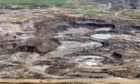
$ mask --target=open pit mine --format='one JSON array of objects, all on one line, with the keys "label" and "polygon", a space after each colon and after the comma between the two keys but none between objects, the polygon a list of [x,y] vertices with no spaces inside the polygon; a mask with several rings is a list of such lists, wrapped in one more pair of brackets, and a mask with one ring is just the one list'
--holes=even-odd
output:
[{"label": "open pit mine", "polygon": [[[139,30],[140,25],[138,24],[140,21],[123,20],[119,19],[113,20],[108,18],[102,19],[83,17],[74,17],[57,15],[52,18],[49,17],[42,21],[38,22],[30,23],[26,22],[16,23],[0,23],[1,24],[0,49],[1,54],[0,58],[1,62],[0,69],[0,77],[5,78],[62,78],[93,77],[97,78],[114,77],[132,78],[136,78],[140,77],[140,65],[139,67],[140,61],[140,34],[139,36],[140,28]],[[27,25],[25,29],[23,25]],[[14,30],[10,28],[11,27],[15,28]],[[29,25],[32,25],[30,29]]]},{"label": "open pit mine", "polygon": [[[134,13],[140,13],[139,4],[140,2],[137,0],[137,4],[130,0],[128,3],[127,0],[87,0],[87,2],[94,2],[103,4],[103,8],[98,10],[93,10],[97,15],[93,16],[92,9],[85,8],[77,9],[73,8],[49,7],[45,5],[46,9],[42,6],[38,5],[28,7],[20,9],[16,6],[8,9],[5,8],[10,6],[2,4],[2,8],[0,12],[0,80],[1,84],[24,84],[28,83],[35,84],[139,84],[140,82],[140,19],[140,15]],[[85,0],[68,0],[72,3],[76,3],[85,2]],[[87,11],[90,10],[90,12]]]}]

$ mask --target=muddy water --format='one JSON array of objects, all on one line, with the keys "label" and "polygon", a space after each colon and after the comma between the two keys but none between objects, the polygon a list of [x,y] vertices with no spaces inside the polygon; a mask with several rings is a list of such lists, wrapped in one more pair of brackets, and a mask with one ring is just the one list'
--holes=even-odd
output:
[{"label": "muddy water", "polygon": [[79,46],[82,47],[94,48],[102,46],[102,44],[97,42],[89,42],[87,43],[83,43]]},{"label": "muddy water", "polygon": [[81,72],[78,74],[85,77],[89,77],[100,78],[104,78],[110,76],[106,73],[91,73],[85,72]]},{"label": "muddy water", "polygon": [[111,38],[113,36],[110,34],[94,34],[96,35],[91,35],[92,38],[99,39],[103,39],[103,40]]},{"label": "muddy water", "polygon": [[0,55],[0,60],[4,60],[9,58],[10,56],[10,54],[6,54],[4,55]]},{"label": "muddy water", "polygon": [[56,51],[54,51],[50,53],[48,53],[52,56],[59,56],[57,57],[62,56],[63,56],[71,54],[77,50],[81,48],[89,48],[87,49],[95,48],[101,46],[102,46],[102,44],[97,42],[93,42],[83,43],[75,41],[62,41],[64,42],[60,42],[63,44],[59,46]]},{"label": "muddy water", "polygon": [[140,40],[140,35],[134,35],[120,34],[93,34],[95,35],[91,35],[91,38],[99,40],[103,40],[112,39],[117,39],[126,40],[139,42]]},{"label": "muddy water", "polygon": [[110,28],[98,28],[93,31],[109,31],[113,29]]}]

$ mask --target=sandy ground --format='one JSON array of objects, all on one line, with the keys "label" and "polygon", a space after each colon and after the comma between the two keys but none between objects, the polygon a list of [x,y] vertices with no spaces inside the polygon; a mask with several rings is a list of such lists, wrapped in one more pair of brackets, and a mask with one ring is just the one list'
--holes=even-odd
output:
[{"label": "sandy ground", "polygon": [[74,82],[77,83],[75,82],[86,83],[104,83],[119,84],[139,84],[140,82],[140,80],[138,79],[133,79],[135,80],[131,79],[122,79],[118,78],[118,79],[111,78],[97,79],[91,78],[93,79],[87,79],[83,78],[85,79],[0,79],[0,82],[11,83],[67,83],[65,82],[70,83]]}]

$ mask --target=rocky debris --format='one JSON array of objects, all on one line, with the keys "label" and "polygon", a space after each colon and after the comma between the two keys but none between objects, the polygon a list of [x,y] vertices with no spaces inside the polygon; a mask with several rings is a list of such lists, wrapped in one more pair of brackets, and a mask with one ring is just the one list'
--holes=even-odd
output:
[{"label": "rocky debris", "polygon": [[[137,70],[133,71],[132,69],[126,69],[122,70],[115,70],[109,73],[112,75],[117,77],[118,76],[125,78],[139,78],[140,71],[135,71]],[[124,72],[125,72],[125,73],[124,74]]]},{"label": "rocky debris", "polygon": [[47,69],[46,70],[47,73],[56,75],[67,76],[70,71],[71,73],[73,66],[74,68],[75,64],[72,64],[66,61],[59,60],[59,61],[54,64],[52,65],[54,66],[52,66]]}]

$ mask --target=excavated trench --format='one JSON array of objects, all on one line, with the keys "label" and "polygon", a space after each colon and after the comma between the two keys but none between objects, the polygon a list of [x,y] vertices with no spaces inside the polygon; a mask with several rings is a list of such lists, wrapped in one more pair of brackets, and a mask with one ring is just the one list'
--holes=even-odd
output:
[{"label": "excavated trench", "polygon": [[[126,21],[119,19],[114,20],[109,18],[99,20],[99,19],[83,17],[75,17],[61,16],[57,15],[53,18],[47,18],[40,22],[35,22],[30,29],[28,25],[23,31],[22,28],[24,27],[20,26],[24,23],[14,23],[16,25],[17,29],[20,28],[20,30],[11,32],[6,32],[1,34],[0,51],[2,55],[0,57],[1,66],[0,73],[0,77],[5,78],[71,78],[75,77],[75,78],[79,77],[104,78],[112,76],[116,77],[133,78],[138,78],[140,74],[140,66],[139,68],[140,62],[140,45],[140,37],[139,33],[139,27],[138,25],[139,21]],[[2,26],[3,29],[7,27]],[[128,63],[133,64],[129,66]],[[30,24],[27,21],[26,24]]]}]

